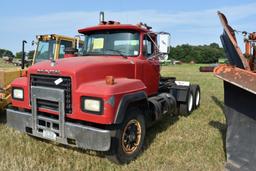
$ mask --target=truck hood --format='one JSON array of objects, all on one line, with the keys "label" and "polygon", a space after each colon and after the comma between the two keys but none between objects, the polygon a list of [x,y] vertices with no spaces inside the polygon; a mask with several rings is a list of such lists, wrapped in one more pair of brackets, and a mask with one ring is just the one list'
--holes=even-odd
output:
[{"label": "truck hood", "polygon": [[53,66],[49,60],[38,63],[32,66],[28,70],[28,75],[33,74],[55,75],[64,76],[68,76],[75,80],[74,86],[78,86],[82,83],[105,79],[105,77],[110,75],[118,78],[119,77],[134,78],[135,72],[134,74],[135,68],[134,62],[130,59],[119,57],[107,56],[103,57],[95,56],[87,56],[85,57],[75,57],[57,60]]}]

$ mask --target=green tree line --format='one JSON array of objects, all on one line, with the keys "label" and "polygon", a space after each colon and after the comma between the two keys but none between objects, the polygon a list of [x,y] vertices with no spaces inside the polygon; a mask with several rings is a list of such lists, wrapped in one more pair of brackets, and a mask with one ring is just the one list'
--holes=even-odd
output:
[{"label": "green tree line", "polygon": [[13,53],[9,50],[4,49],[0,49],[0,55],[1,59],[3,56],[14,57],[15,57]]},{"label": "green tree line", "polygon": [[209,45],[205,45],[193,46],[188,44],[180,45],[179,45],[175,47],[171,47],[169,58],[172,59],[178,60],[183,62],[188,63],[192,61],[196,63],[217,63],[219,58],[225,58],[225,54],[223,48],[219,47],[220,46],[216,43],[212,43]]},{"label": "green tree line", "polygon": [[[32,50],[28,52],[27,51],[26,55],[28,58],[29,59],[33,59],[34,51],[35,50]],[[15,58],[20,59],[22,58],[22,51],[16,53]]]},{"label": "green tree line", "polygon": [[[169,56],[170,59],[178,60],[183,62],[188,63],[192,61],[196,63],[214,63],[218,62],[218,59],[223,58],[225,58],[225,54],[223,48],[219,47],[220,46],[216,43],[212,43],[209,45],[205,45],[193,46],[188,44],[180,45],[171,48]],[[20,59],[22,56],[22,52],[18,52],[14,55],[10,50],[2,49],[0,49],[0,57],[6,56],[13,57]],[[27,53],[28,58],[31,59],[33,58],[34,51],[32,50]]]},{"label": "green tree line", "polygon": [[[18,52],[14,55],[13,52],[9,51],[11,50],[4,49],[0,49],[0,58],[4,57],[5,56],[10,57],[14,57],[18,59],[20,59],[22,56],[22,51]],[[27,59],[32,59],[34,54],[34,50],[32,50],[28,52],[27,51],[26,56],[29,58]]]}]

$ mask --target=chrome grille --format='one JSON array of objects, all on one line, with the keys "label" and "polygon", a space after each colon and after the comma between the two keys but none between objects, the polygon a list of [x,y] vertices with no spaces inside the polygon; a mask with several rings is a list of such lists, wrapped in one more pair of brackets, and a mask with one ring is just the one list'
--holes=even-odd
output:
[{"label": "chrome grille", "polygon": [[[64,90],[65,94],[65,113],[68,114],[72,113],[72,101],[71,82],[71,78],[69,77],[56,76],[46,75],[31,75],[30,79],[31,85],[32,86],[50,87],[51,88],[61,89]],[[60,110],[58,108],[58,104],[57,102],[42,100],[44,99],[38,99],[37,102],[38,107],[42,107],[43,108],[52,110],[56,111]],[[55,81],[60,78],[62,78],[63,81],[60,83],[56,85],[55,82]]]}]

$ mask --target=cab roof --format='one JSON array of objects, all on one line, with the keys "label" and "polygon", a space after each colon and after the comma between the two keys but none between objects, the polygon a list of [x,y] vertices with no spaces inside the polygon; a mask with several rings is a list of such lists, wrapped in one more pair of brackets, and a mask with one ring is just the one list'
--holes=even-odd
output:
[{"label": "cab roof", "polygon": [[138,25],[125,24],[121,24],[117,23],[119,24],[101,24],[96,26],[88,27],[81,29],[78,30],[79,33],[85,33],[94,31],[107,30],[132,30],[140,32],[149,32],[151,31],[147,29],[138,24]]}]

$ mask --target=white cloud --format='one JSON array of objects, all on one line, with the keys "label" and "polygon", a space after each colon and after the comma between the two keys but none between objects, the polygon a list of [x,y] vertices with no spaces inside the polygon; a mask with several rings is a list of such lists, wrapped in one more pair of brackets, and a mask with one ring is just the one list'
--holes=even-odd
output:
[{"label": "white cloud", "polygon": [[[256,7],[256,3],[251,3],[242,5],[225,7],[218,9],[208,9],[200,11],[182,11],[178,12],[153,10],[119,11],[105,11],[105,18],[108,20],[117,20],[123,23],[130,23],[135,24],[141,21],[145,22],[152,26],[156,31],[160,31],[164,30],[173,33],[174,44],[178,44],[183,42],[200,44],[209,43],[217,40],[222,29],[216,14],[217,10],[224,12],[232,23],[236,24],[240,27],[243,25],[249,28],[254,28],[255,24],[247,18],[256,14],[255,7]],[[49,14],[45,15],[26,17],[16,17],[0,18],[1,23],[0,32],[1,37],[7,38],[7,35],[13,34],[9,38],[9,42],[1,42],[0,47],[5,47],[17,51],[21,40],[24,39],[33,39],[35,35],[39,34],[52,33],[71,35],[77,34],[77,30],[84,27],[94,25],[98,23],[98,11],[93,11],[85,12],[82,11],[78,12],[66,12]],[[203,38],[201,36],[209,36]],[[191,40],[196,39],[198,40]]]}]

